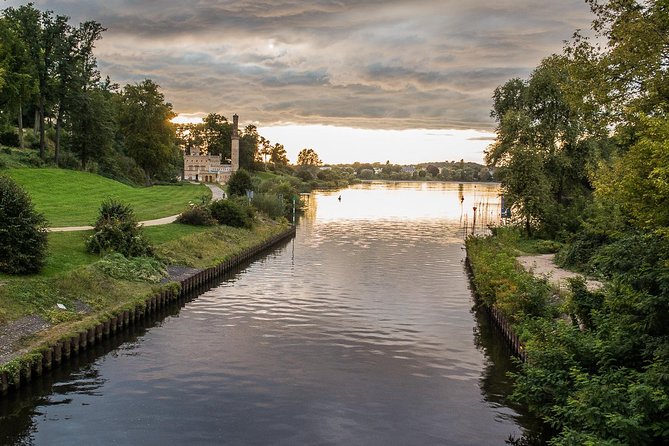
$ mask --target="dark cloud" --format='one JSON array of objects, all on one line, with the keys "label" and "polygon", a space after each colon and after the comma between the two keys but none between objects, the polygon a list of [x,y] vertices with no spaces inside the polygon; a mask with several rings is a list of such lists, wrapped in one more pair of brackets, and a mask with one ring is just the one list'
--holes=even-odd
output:
[{"label": "dark cloud", "polygon": [[[374,128],[443,128],[488,130],[492,127],[489,112],[493,88],[514,76],[527,76],[543,57],[559,50],[576,28],[587,28],[591,16],[582,0],[550,2],[543,0],[406,0],[324,0],[308,1],[286,0],[191,1],[161,0],[109,0],[101,1],[48,0],[35,2],[36,6],[72,16],[73,21],[95,19],[109,29],[96,49],[101,70],[121,85],[150,77],[160,84],[178,113],[217,112],[227,115],[235,113],[266,126],[275,123],[319,123]],[[14,6],[20,2],[8,1],[4,5]]]}]

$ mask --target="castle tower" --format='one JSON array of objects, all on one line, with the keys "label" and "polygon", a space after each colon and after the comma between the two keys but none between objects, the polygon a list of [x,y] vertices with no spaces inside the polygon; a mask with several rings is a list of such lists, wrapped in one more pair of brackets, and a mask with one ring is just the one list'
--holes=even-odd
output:
[{"label": "castle tower", "polygon": [[234,113],[233,118],[233,127],[231,141],[231,168],[232,172],[236,172],[239,168],[239,143],[238,120],[238,115]]}]

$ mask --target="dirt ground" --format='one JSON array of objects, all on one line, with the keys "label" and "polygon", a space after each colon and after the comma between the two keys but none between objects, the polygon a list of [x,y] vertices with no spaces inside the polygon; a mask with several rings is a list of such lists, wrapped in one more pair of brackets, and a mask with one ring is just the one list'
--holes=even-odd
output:
[{"label": "dirt ground", "polygon": [[[527,270],[532,272],[538,276],[546,277],[550,283],[557,285],[561,289],[565,289],[569,286],[566,279],[573,277],[581,277],[584,275],[574,272],[568,271],[557,266],[554,262],[554,254],[544,254],[540,255],[534,255],[517,257],[518,262]],[[589,290],[593,291],[602,287],[603,283],[596,280],[586,278],[586,285]]]}]

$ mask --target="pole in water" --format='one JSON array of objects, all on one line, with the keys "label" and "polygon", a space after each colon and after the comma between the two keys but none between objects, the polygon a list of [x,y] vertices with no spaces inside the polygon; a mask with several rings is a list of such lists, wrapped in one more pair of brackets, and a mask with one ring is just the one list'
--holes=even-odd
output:
[{"label": "pole in water", "polygon": [[473,216],[472,231],[472,235],[473,235],[475,231],[476,221],[476,214],[477,208],[475,205],[473,208],[474,215]]}]

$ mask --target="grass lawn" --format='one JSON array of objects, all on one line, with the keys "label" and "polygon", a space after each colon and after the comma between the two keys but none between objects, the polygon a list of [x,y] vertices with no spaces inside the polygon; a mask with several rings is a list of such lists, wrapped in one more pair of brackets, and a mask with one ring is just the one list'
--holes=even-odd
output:
[{"label": "grass lawn", "polygon": [[28,192],[37,210],[45,215],[51,227],[92,225],[96,219],[100,203],[108,197],[114,197],[132,206],[139,220],[149,220],[179,214],[189,202],[200,202],[203,196],[210,197],[212,192],[204,185],[185,184],[139,188],[126,185],[91,173],[53,168],[0,169],[0,174],[6,175],[12,178]]}]

